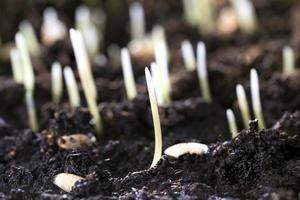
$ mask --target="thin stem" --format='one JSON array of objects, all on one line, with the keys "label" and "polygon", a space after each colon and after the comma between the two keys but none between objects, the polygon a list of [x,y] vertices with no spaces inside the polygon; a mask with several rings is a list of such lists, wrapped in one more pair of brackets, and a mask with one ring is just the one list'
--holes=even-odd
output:
[{"label": "thin stem", "polygon": [[195,70],[196,70],[196,60],[193,49],[191,42],[187,40],[184,40],[181,45],[181,50],[184,63],[187,70],[187,71],[191,72]]},{"label": "thin stem", "polygon": [[233,112],[231,109],[227,109],[226,111],[226,115],[227,117],[228,123],[232,138],[235,138],[237,136],[238,132],[236,120]]},{"label": "thin stem", "polygon": [[71,68],[72,67],[66,66],[64,69],[64,76],[67,89],[70,103],[73,108],[79,107],[80,105],[80,97],[78,88],[74,74]]},{"label": "thin stem", "polygon": [[289,46],[285,46],[283,49],[283,73],[286,75],[290,75],[294,73],[295,71],[295,58],[293,49]]},{"label": "thin stem", "polygon": [[56,62],[55,61],[52,65],[51,74],[52,92],[53,102],[57,104],[59,103],[63,92],[62,68],[60,63]]},{"label": "thin stem", "polygon": [[121,58],[122,64],[123,76],[124,78],[126,91],[128,99],[132,99],[136,97],[137,94],[135,81],[133,71],[132,69],[132,65],[129,52],[127,48],[123,48],[121,51]]},{"label": "thin stem", "polygon": [[244,125],[245,128],[248,128],[248,124],[250,120],[250,114],[248,106],[248,102],[247,100],[245,91],[242,85],[240,84],[239,83],[236,87],[237,98],[238,100],[239,107],[241,112]]}]

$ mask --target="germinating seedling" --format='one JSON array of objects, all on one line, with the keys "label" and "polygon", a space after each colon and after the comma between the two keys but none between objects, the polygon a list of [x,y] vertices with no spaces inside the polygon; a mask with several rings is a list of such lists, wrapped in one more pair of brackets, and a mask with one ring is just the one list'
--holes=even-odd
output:
[{"label": "germinating seedling", "polygon": [[207,70],[206,55],[206,48],[204,43],[203,42],[199,42],[197,46],[197,72],[201,90],[202,95],[203,99],[207,101],[208,102],[212,102],[212,100],[209,83]]},{"label": "germinating seedling", "polygon": [[196,70],[196,59],[195,57],[193,48],[191,42],[187,40],[184,40],[181,45],[182,59],[183,57],[184,64],[187,70],[187,71],[191,72]]},{"label": "germinating seedling", "polygon": [[238,132],[236,120],[233,112],[231,109],[227,109],[226,112],[227,119],[228,123],[232,138],[235,138],[236,137]]},{"label": "germinating seedling", "polygon": [[264,128],[266,127],[263,115],[261,103],[260,96],[259,85],[259,81],[257,72],[255,69],[251,69],[250,80],[251,90],[252,104],[252,108],[254,112],[255,116],[258,120],[259,126],[260,128]]},{"label": "germinating seedling", "polygon": [[131,31],[131,39],[134,40],[138,40],[143,38],[145,34],[145,17],[144,10],[140,2],[135,2],[131,4],[129,8],[130,25]]},{"label": "germinating seedling", "polygon": [[22,21],[19,25],[19,29],[21,34],[23,35],[26,42],[27,47],[30,53],[35,55],[36,54],[37,54],[39,50],[39,46],[37,37],[34,31],[34,29],[30,22],[26,20],[24,21]]},{"label": "germinating seedling", "polygon": [[60,63],[56,62],[55,61],[52,65],[51,74],[52,92],[52,94],[53,102],[57,104],[60,102],[63,91],[63,83],[62,67]]},{"label": "germinating seedling", "polygon": [[242,85],[240,84],[239,83],[236,87],[236,91],[238,103],[242,116],[243,121],[245,129],[246,128],[248,128],[248,124],[250,120],[250,114],[249,110],[248,103],[245,91]]},{"label": "germinating seedling", "polygon": [[154,126],[155,138],[155,150],[153,160],[151,166],[152,167],[156,166],[161,157],[162,151],[162,135],[161,130],[160,119],[158,109],[157,101],[155,95],[154,84],[150,73],[147,67],[145,70],[146,81],[147,83],[148,93],[149,95],[151,108],[153,121]]},{"label": "germinating seedling", "polygon": [[127,95],[128,99],[132,99],[136,97],[137,93],[136,88],[133,71],[132,70],[132,65],[129,52],[127,48],[123,48],[121,51],[121,58],[123,74],[125,85]]},{"label": "germinating seedling", "polygon": [[283,49],[283,74],[288,75],[292,75],[295,71],[295,58],[293,49],[289,46],[285,46]]},{"label": "germinating seedling", "polygon": [[21,58],[17,48],[12,48],[10,52],[10,59],[12,67],[13,76],[16,83],[23,83],[22,66]]},{"label": "germinating seedling", "polygon": [[64,76],[67,89],[70,103],[73,108],[79,107],[80,105],[80,97],[78,88],[74,74],[71,68],[72,67],[66,66],[64,69]]},{"label": "germinating seedling", "polygon": [[152,64],[151,62],[151,71],[152,79],[154,86],[156,96],[158,105],[161,106],[165,105],[162,89],[161,75],[161,71],[158,66],[154,61]]}]

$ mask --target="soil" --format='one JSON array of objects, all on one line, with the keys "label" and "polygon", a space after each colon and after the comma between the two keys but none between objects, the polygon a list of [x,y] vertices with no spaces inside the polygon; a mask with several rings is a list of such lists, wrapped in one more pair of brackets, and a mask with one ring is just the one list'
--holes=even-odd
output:
[{"label": "soil", "polygon": [[[104,136],[89,146],[67,150],[60,149],[56,142],[61,136],[81,133],[92,137],[96,137],[91,116],[87,110],[81,85],[79,84],[82,106],[76,109],[71,108],[65,91],[60,105],[56,105],[51,102],[51,87],[50,74],[51,64],[57,60],[64,66],[69,65],[76,71],[76,64],[70,42],[67,38],[50,46],[42,46],[39,54],[32,57],[36,77],[35,98],[40,130],[36,133],[28,129],[27,113],[24,101],[24,86],[15,83],[11,75],[10,62],[6,59],[0,57],[0,199],[7,199],[211,199],[300,199],[300,71],[288,77],[282,74],[282,48],[289,43],[296,52],[296,63],[299,63],[300,37],[299,21],[300,3],[296,1],[266,0],[252,0],[257,12],[260,29],[255,35],[246,35],[238,31],[224,37],[214,33],[209,36],[202,36],[196,28],[189,25],[182,19],[182,8],[181,1],[164,0],[143,1],[147,22],[147,30],[151,30],[152,26],[158,23],[165,27],[170,53],[170,67],[172,87],[172,104],[159,108],[163,137],[163,149],[180,142],[199,142],[209,145],[209,153],[200,156],[186,154],[176,159],[163,155],[157,166],[149,169],[154,151],[154,138],[152,118],[144,75],[144,66],[151,64],[141,58],[133,58],[135,78],[139,95],[134,100],[127,100],[120,64],[110,61],[103,65],[92,62],[92,68],[96,83],[99,98],[98,107],[102,117],[105,132]],[[74,23],[74,10],[82,1],[39,1],[32,3],[15,0],[0,1],[0,8],[6,11],[0,13],[0,24],[5,29],[0,30],[3,45],[13,40],[19,22],[27,17],[38,32],[42,21],[42,12],[49,5],[54,6],[65,23],[71,28]],[[188,38],[195,48],[198,41],[202,40],[206,43],[208,52],[208,71],[213,99],[212,104],[202,100],[196,72],[188,72],[184,69],[180,49],[181,41]],[[256,120],[250,121],[248,128],[244,129],[236,99],[235,86],[240,82],[244,87],[251,103],[249,86],[250,70],[253,66],[258,70],[260,81],[260,91],[267,128],[259,130]],[[128,16],[127,11],[130,1],[92,1],[83,1],[106,10],[108,20],[103,51],[106,56],[108,44],[115,43],[125,47],[129,40]],[[75,174],[86,179],[77,182],[70,193],[64,192],[53,183],[54,176],[62,172]],[[236,115],[239,131],[238,136],[232,139],[227,123],[225,112],[227,108],[232,108]],[[229,4],[227,0],[217,1],[220,9]]]}]

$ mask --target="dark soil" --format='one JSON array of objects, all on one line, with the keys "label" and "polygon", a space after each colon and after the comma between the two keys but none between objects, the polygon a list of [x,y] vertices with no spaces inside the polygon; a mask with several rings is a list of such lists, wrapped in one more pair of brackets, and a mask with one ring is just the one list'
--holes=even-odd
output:
[{"label": "dark soil", "polygon": [[[300,3],[296,1],[266,0],[253,0],[261,29],[254,35],[245,35],[238,31],[224,38],[215,33],[209,36],[200,35],[196,28],[189,25],[182,19],[182,8],[181,1],[164,0],[143,1],[147,20],[147,30],[151,30],[153,25],[160,24],[165,28],[170,52],[170,65],[172,88],[172,105],[159,108],[163,134],[163,149],[180,142],[199,142],[209,145],[209,152],[201,156],[187,154],[175,159],[164,155],[156,167],[149,169],[154,151],[154,137],[152,119],[144,76],[144,68],[151,63],[140,58],[133,58],[134,72],[139,95],[131,101],[126,99],[121,66],[109,60],[103,67],[92,62],[92,68],[96,83],[99,98],[98,107],[102,117],[105,132],[104,136],[91,145],[76,149],[66,150],[60,149],[56,142],[61,136],[79,133],[85,134],[91,137],[96,136],[90,115],[87,109],[81,85],[79,85],[83,106],[76,109],[70,108],[65,90],[61,103],[57,106],[51,102],[51,85],[49,72],[54,61],[59,61],[63,66],[70,65],[77,74],[76,65],[69,39],[59,41],[50,47],[42,46],[40,54],[32,57],[36,77],[35,98],[39,120],[40,131],[35,133],[28,129],[27,113],[24,101],[24,87],[13,82],[9,60],[0,57],[0,199],[212,199],[300,199],[300,71],[291,76],[283,76],[281,53],[283,47],[289,43],[296,52],[296,63],[300,63],[298,53],[300,49]],[[38,32],[42,21],[41,14],[46,7],[50,5],[55,7],[68,27],[74,27],[74,10],[83,1],[35,1],[6,0],[0,2],[0,25],[6,28],[0,29],[0,33],[3,43],[13,40],[19,22],[27,17]],[[208,70],[213,100],[211,104],[202,99],[196,72],[189,73],[184,69],[180,51],[181,41],[188,38],[195,48],[198,41],[202,40],[206,43],[208,51]],[[268,129],[258,130],[257,120],[250,121],[248,129],[243,129],[240,113],[236,100],[235,87],[239,82],[245,87],[250,104],[250,70],[253,66],[258,70],[264,116]],[[125,47],[129,40],[128,16],[127,11],[130,1],[91,1],[92,6],[100,7],[106,11],[108,20],[103,51],[106,55],[108,44],[115,43]],[[61,172],[71,173],[85,178],[85,180],[77,182],[71,193],[66,193],[52,183],[54,176]],[[232,108],[236,116],[240,133],[236,138],[231,138],[225,114],[226,108]],[[218,1],[219,8],[229,5],[229,0]]]}]

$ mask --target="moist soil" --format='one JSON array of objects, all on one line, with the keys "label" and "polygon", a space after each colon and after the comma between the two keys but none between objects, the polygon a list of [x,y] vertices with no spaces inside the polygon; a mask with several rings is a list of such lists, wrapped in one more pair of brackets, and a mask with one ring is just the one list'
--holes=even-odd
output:
[{"label": "moist soil", "polygon": [[[92,68],[96,83],[99,99],[98,109],[102,117],[104,128],[104,137],[97,136],[93,128],[93,121],[87,109],[81,85],[79,87],[83,106],[76,109],[70,108],[66,91],[60,104],[56,105],[51,102],[51,85],[49,72],[53,61],[58,60],[63,66],[70,65],[76,73],[76,64],[69,39],[57,42],[51,46],[42,46],[39,55],[32,57],[36,77],[35,100],[39,122],[40,131],[34,132],[28,129],[27,113],[23,98],[25,92],[23,86],[15,83],[12,78],[9,61],[2,57],[0,61],[0,199],[222,199],[300,199],[300,105],[300,72],[287,76],[282,75],[281,50],[287,44],[291,45],[297,53],[300,48],[300,3],[296,1],[264,0],[253,0],[260,27],[255,35],[246,35],[238,31],[226,36],[215,33],[209,36],[202,36],[196,28],[188,25],[182,18],[182,8],[181,1],[143,1],[147,22],[147,31],[158,22],[165,28],[170,52],[170,66],[172,89],[172,104],[159,108],[163,137],[163,149],[180,142],[199,142],[209,145],[209,152],[203,155],[195,155],[185,154],[176,159],[163,155],[156,167],[150,168],[154,147],[154,136],[151,113],[143,69],[151,63],[141,57],[133,59],[134,72],[139,95],[134,100],[127,100],[122,75],[122,70],[118,61],[110,60],[102,65],[92,62]],[[38,32],[42,21],[42,12],[49,5],[54,6],[65,23],[71,28],[74,23],[74,10],[82,1],[39,1],[32,3],[14,0],[0,2],[0,6],[5,17],[0,18],[2,43],[12,41],[19,21],[27,17]],[[244,129],[236,100],[235,85],[241,82],[251,103],[249,86],[250,70],[253,66],[257,69],[260,77],[260,90],[265,120],[267,125],[267,129],[258,129],[258,122],[254,120],[249,122],[249,127]],[[187,72],[184,67],[180,51],[181,41],[187,38],[192,42],[194,47],[200,39],[206,43],[209,80],[214,102],[208,103],[202,99],[196,72]],[[109,44],[114,43],[124,46],[129,42],[128,25],[128,1],[89,1],[94,6],[100,6],[106,11],[108,19],[103,50],[105,54]],[[62,149],[56,144],[60,136],[82,133],[90,137],[97,137],[97,141],[90,145],[68,150]],[[54,176],[62,172],[75,174],[86,179],[77,182],[70,193],[64,192],[53,183]],[[225,112],[227,108],[232,108],[236,115],[239,131],[238,136],[232,139],[227,123]],[[218,1],[218,9],[229,4],[227,0]],[[300,62],[296,53],[296,64]]]}]

